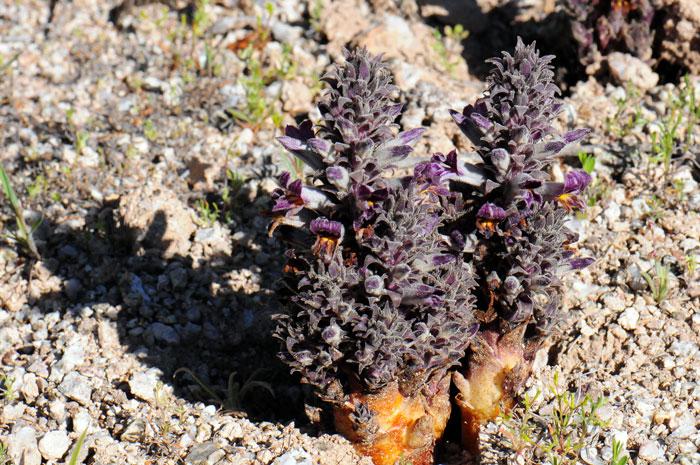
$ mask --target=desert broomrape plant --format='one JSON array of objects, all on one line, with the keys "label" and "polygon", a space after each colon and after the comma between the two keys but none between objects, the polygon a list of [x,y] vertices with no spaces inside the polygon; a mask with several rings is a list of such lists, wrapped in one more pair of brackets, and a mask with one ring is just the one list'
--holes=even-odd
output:
[{"label": "desert broomrape plant", "polygon": [[453,119],[476,148],[478,162],[463,162],[454,151],[448,155],[434,154],[430,163],[441,186],[450,188],[451,196],[445,210],[457,219],[446,225],[444,230],[462,250],[464,260],[472,265],[477,285],[472,289],[477,300],[475,315],[479,330],[466,356],[463,370],[455,372],[454,380],[460,392],[455,400],[463,412],[463,443],[476,452],[479,425],[498,416],[503,403],[507,408],[529,374],[533,356],[560,316],[559,300],[564,272],[586,267],[593,260],[585,258],[575,258],[573,246],[579,237],[564,225],[566,213],[586,207],[578,195],[590,183],[590,175],[580,169],[567,174],[563,182],[552,182],[548,173],[558,154],[565,146],[585,136],[588,130],[576,130],[560,135],[551,124],[561,111],[562,104],[557,97],[559,90],[552,81],[551,56],[540,57],[533,44],[526,47],[519,38],[514,54],[492,59],[493,69],[487,80],[488,88],[485,96],[460,112],[452,111]]},{"label": "desert broomrape plant", "polygon": [[578,46],[579,61],[585,66],[595,63],[600,57],[614,51],[629,52],[644,60],[651,60],[654,33],[651,28],[655,10],[650,0],[563,0],[562,4],[571,21],[571,33]]},{"label": "desert broomrape plant", "polygon": [[371,58],[364,49],[346,53],[346,62],[322,79],[330,85],[319,107],[322,119],[315,129],[310,121],[288,127],[279,142],[307,165],[312,173],[305,179],[292,180],[288,172],[280,177],[280,188],[275,192],[270,233],[278,228],[296,228],[284,236],[291,244],[285,278],[287,311],[279,316],[275,335],[282,341],[281,358],[332,406],[336,429],[350,439],[361,454],[371,456],[376,465],[393,464],[403,459],[415,465],[432,463],[433,446],[443,433],[450,411],[450,368],[460,360],[478,329],[473,310],[472,271],[450,239],[439,231],[449,218],[440,202],[450,192],[440,185],[430,164],[419,165],[413,175],[404,179],[390,178],[393,163],[406,156],[425,129],[420,128],[398,133],[393,122],[402,108],[390,98],[396,89],[381,57]]},{"label": "desert broomrape plant", "polygon": [[405,178],[391,177],[393,164],[410,153],[423,128],[399,132],[393,122],[402,109],[390,97],[395,90],[385,64],[361,50],[346,53],[346,62],[324,77],[329,87],[319,106],[321,122],[288,127],[279,142],[310,168],[307,177],[295,180],[285,172],[273,197],[270,232],[285,228],[284,239],[290,244],[284,278],[286,311],[277,316],[276,337],[282,341],[281,358],[332,407],[336,429],[350,439],[360,453],[371,457],[376,465],[393,464],[402,460],[416,465],[432,463],[434,444],[441,438],[450,414],[450,384],[453,379],[459,393],[454,400],[461,409],[463,444],[477,453],[479,425],[498,417],[503,407],[509,408],[530,371],[532,359],[560,316],[559,300],[563,273],[585,267],[593,260],[575,257],[576,234],[564,225],[568,213],[585,208],[579,195],[591,180],[588,172],[574,169],[560,182],[552,181],[548,173],[560,150],[588,133],[579,129],[559,135],[552,124],[562,107],[548,57],[540,57],[534,46],[518,42],[515,53],[491,60],[494,66],[485,96],[451,116],[477,149],[473,157],[436,153]]}]

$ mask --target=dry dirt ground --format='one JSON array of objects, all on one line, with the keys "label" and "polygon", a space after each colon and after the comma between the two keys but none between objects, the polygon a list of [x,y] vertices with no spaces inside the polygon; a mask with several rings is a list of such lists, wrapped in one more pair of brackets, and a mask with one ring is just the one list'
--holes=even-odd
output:
[{"label": "dry dirt ground", "polygon": [[[274,138],[284,124],[318,116],[313,106],[321,90],[316,81],[346,46],[365,45],[374,53],[385,52],[405,104],[401,126],[429,128],[410,162],[436,151],[470,150],[450,120],[448,108],[460,109],[484,90],[482,60],[499,50],[474,41],[488,20],[488,1],[468,6],[482,9],[455,19],[474,33],[470,42],[432,36],[449,3],[377,0],[313,1],[275,0],[270,10],[262,1],[228,0],[188,3],[122,2],[93,0],[0,0],[0,158],[31,222],[44,218],[34,234],[42,258],[34,259],[5,236],[0,252],[0,464],[31,465],[67,462],[82,432],[87,432],[77,463],[98,464],[369,464],[328,427],[309,424],[304,411],[312,393],[277,360],[270,316],[280,309],[274,294],[285,250],[266,234],[265,210],[277,175],[291,164]],[[645,90],[624,102],[626,85],[590,78],[568,87],[561,128],[588,127],[593,130],[581,149],[596,156],[593,186],[588,191],[591,208],[570,223],[581,234],[580,253],[598,260],[589,268],[569,278],[562,310],[567,315],[550,344],[538,354],[529,392],[547,391],[558,371],[562,388],[608,398],[597,414],[610,424],[590,437],[578,463],[609,464],[613,438],[624,442],[632,464],[700,464],[700,284],[700,190],[691,160],[679,160],[668,169],[653,157],[650,134],[659,131],[680,90],[677,82],[657,84],[643,65],[631,74]],[[547,463],[547,456],[509,450],[490,425],[481,463]],[[474,463],[448,439],[437,455],[440,464]],[[3,196],[0,213],[3,235],[17,232],[13,212]],[[538,418],[552,417],[551,395],[532,406]],[[555,176],[579,164],[575,149],[565,157]],[[696,156],[698,139],[690,138],[686,154]],[[700,78],[689,79],[700,95]],[[552,2],[526,2],[542,8]]]}]

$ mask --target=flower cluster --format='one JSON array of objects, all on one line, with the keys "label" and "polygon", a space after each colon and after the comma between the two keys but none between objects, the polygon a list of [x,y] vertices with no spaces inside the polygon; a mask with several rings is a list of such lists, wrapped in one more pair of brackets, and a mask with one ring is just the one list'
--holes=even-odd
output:
[{"label": "flower cluster", "polygon": [[571,19],[571,34],[578,44],[578,53],[580,62],[587,66],[597,61],[597,55],[605,55],[612,51],[629,52],[644,60],[650,60],[652,52],[652,44],[654,36],[651,26],[654,15],[654,8],[649,0],[564,0],[565,10]]},{"label": "flower cluster", "polygon": [[[451,184],[453,193],[450,208],[460,217],[450,225],[451,237],[475,268],[481,324],[497,322],[504,331],[526,321],[538,328],[548,328],[556,317],[561,275],[564,271],[586,267],[592,260],[574,258],[572,247],[578,236],[563,225],[565,213],[582,209],[584,204],[579,195],[590,182],[590,175],[580,169],[567,174],[563,182],[552,182],[548,174],[557,154],[567,145],[585,136],[588,130],[575,130],[559,136],[552,125],[562,107],[557,97],[559,90],[552,82],[551,56],[540,57],[533,44],[526,47],[519,38],[513,57],[505,52],[503,57],[490,60],[494,67],[488,79],[486,96],[465,107],[462,112],[452,111],[453,119],[475,147],[481,161],[474,163],[460,161],[455,152],[445,155],[437,153],[431,159],[437,185]],[[546,333],[537,332],[536,342]]]},{"label": "flower cluster", "polygon": [[397,133],[394,121],[402,106],[392,101],[391,77],[380,57],[370,58],[364,49],[346,53],[346,63],[324,77],[330,88],[319,105],[322,121],[315,131],[308,120],[298,127],[288,127],[279,142],[312,169],[307,181],[293,180],[287,172],[280,179],[281,188],[275,192],[271,228],[291,226],[305,232],[304,245],[288,251],[287,278],[289,312],[278,316],[277,336],[285,343],[281,356],[305,381],[317,386],[322,397],[338,402],[346,400],[352,386],[359,384],[366,391],[376,391],[394,381],[423,389],[435,375],[442,376],[461,358],[477,328],[473,318],[471,290],[473,283],[470,266],[449,248],[450,241],[438,231],[444,222],[438,203],[426,177],[420,173],[403,180],[387,177],[394,162],[411,152],[411,145],[423,134],[424,128]]},{"label": "flower cluster", "polygon": [[564,146],[582,138],[588,130],[576,130],[560,135],[552,124],[561,111],[549,56],[540,57],[533,44],[527,47],[519,40],[514,54],[490,60],[494,67],[485,96],[451,116],[475,147],[477,153],[466,161],[455,152],[437,154],[416,166],[412,175],[401,179],[390,176],[394,163],[412,151],[412,144],[424,133],[422,128],[399,132],[394,122],[402,107],[390,98],[395,89],[381,57],[371,58],[364,49],[346,53],[346,63],[324,77],[330,88],[319,105],[322,120],[316,128],[308,120],[297,127],[290,126],[278,141],[311,169],[303,181],[285,172],[275,193],[270,233],[281,227],[302,233],[284,236],[295,245],[289,251],[285,279],[287,311],[279,315],[275,334],[283,343],[281,358],[334,405],[335,426],[379,465],[392,464],[402,456],[418,464],[431,464],[434,443],[441,436],[450,412],[450,369],[461,362],[468,372],[453,374],[460,393],[455,400],[472,420],[466,442],[472,445],[480,422],[496,416],[503,399],[515,392],[529,372],[529,362],[558,317],[562,273],[586,267],[592,260],[573,257],[577,235],[564,225],[567,214],[585,207],[579,196],[591,177],[578,169],[567,174],[561,183],[550,179],[549,170]]}]

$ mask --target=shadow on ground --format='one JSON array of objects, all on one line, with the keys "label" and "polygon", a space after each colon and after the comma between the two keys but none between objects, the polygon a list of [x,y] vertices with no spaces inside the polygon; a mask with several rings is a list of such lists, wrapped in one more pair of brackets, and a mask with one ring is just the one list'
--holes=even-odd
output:
[{"label": "shadow on ground", "polygon": [[[535,41],[542,55],[555,55],[554,63],[556,80],[564,92],[579,81],[589,79],[584,66],[579,63],[576,51],[579,47],[572,34],[570,20],[564,12],[555,9],[549,13],[544,12],[539,2],[534,2],[535,6],[530,8],[521,0],[511,0],[485,12],[476,0],[418,0],[420,7],[432,11],[448,13],[431,15],[426,20],[434,26],[445,24],[462,24],[470,34],[462,43],[464,48],[463,57],[468,64],[470,72],[484,81],[490,70],[490,66],[484,61],[490,58],[500,56],[502,51],[514,52],[517,37],[521,37],[526,44]],[[687,71],[660,59],[653,64],[663,83],[677,83]],[[667,12],[661,10],[656,12],[651,28],[655,33],[652,57],[660,56],[661,39],[663,35],[663,24],[666,20]],[[610,72],[605,61],[594,77],[600,82],[607,82],[611,80]]]},{"label": "shadow on ground", "polygon": [[[72,229],[49,225],[42,257],[43,264],[65,284],[62,291],[43,295],[37,304],[44,311],[55,309],[76,314],[88,306],[94,311],[94,319],[116,319],[120,343],[144,363],[163,372],[161,380],[175,387],[175,395],[190,402],[211,403],[213,397],[186,373],[175,374],[180,367],[190,370],[224,400],[227,395],[229,377],[241,386],[251,377],[269,384],[274,391],[274,398],[266,389],[257,387],[233,400],[240,414],[259,421],[308,423],[304,414],[304,399],[308,394],[300,383],[275,356],[280,344],[272,336],[273,322],[270,317],[279,310],[274,288],[284,261],[279,251],[259,242],[253,228],[245,227],[255,218],[242,218],[241,230],[251,231],[251,240],[238,240],[231,255],[219,255],[196,261],[191,256],[175,255],[165,259],[162,252],[169,245],[163,239],[165,213],[158,210],[142,242],[135,244],[133,231],[123,226],[116,201],[105,203],[85,218],[85,226]],[[133,398],[127,378],[113,386]]]}]

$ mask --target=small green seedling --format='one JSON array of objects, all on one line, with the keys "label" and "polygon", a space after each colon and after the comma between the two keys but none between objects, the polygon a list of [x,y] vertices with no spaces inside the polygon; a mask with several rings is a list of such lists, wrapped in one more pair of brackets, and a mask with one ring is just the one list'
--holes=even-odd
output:
[{"label": "small green seedling", "polygon": [[[644,126],[648,121],[642,115],[641,107],[639,101],[641,95],[631,82],[627,83],[624,97],[615,99],[617,106],[616,112],[612,118],[606,117],[605,120],[607,131],[618,136],[623,137],[627,135],[635,128]],[[634,101],[636,103],[632,114],[628,108]]]},{"label": "small green seedling", "polygon": [[218,205],[214,202],[210,203],[203,199],[197,200],[197,205],[199,210],[200,216],[204,221],[207,225],[211,226],[218,221],[219,217],[219,209]]},{"label": "small green seedling", "polygon": [[452,27],[448,25],[444,29],[444,36],[437,28],[433,32],[433,36],[435,40],[430,45],[433,50],[437,53],[440,58],[441,64],[451,75],[459,63],[450,61],[448,51],[448,45],[444,39],[447,38],[455,42],[459,42],[469,36],[469,31],[466,31],[460,23]]},{"label": "small green seedling", "polygon": [[83,432],[79,438],[73,451],[71,455],[70,460],[68,465],[76,465],[80,454],[80,451],[84,443],[87,433],[87,427]]},{"label": "small green seedling", "polygon": [[612,455],[610,465],[625,465],[629,458],[624,448],[624,444],[616,439],[613,439],[612,450]]},{"label": "small green seedling", "polygon": [[695,253],[692,253],[686,257],[685,258],[685,262],[690,278],[690,280],[692,280],[698,268],[698,262],[697,257]]},{"label": "small green seedling", "polygon": [[652,293],[653,299],[658,303],[662,302],[669,294],[669,276],[670,268],[669,264],[663,265],[657,260],[655,270],[655,275],[653,278],[649,273],[642,271],[641,274],[647,282]]},{"label": "small green seedling", "polygon": [[222,399],[213,389],[190,370],[186,368],[181,368],[175,371],[174,376],[180,373],[188,374],[211,398],[210,400],[219,405],[226,410],[239,414],[243,414],[242,401],[253,388],[263,388],[273,397],[275,397],[274,389],[268,382],[253,379],[264,369],[256,369],[242,385],[234,379],[238,373],[232,372],[228,379],[228,386],[225,399]]},{"label": "small green seedling", "polygon": [[1,440],[0,443],[0,465],[9,465],[13,464],[11,459],[8,455],[7,447]]},{"label": "small green seedling", "polygon": [[2,184],[4,192],[14,213],[18,229],[17,233],[10,233],[7,237],[24,247],[36,258],[40,256],[34,239],[33,234],[39,226],[43,219],[43,215],[30,227],[27,226],[23,216],[23,209],[19,200],[1,163],[0,164],[0,181]]},{"label": "small green seedling", "polygon": [[581,163],[583,170],[590,174],[594,171],[596,163],[596,159],[595,155],[591,154],[583,153],[585,152],[579,150],[578,157]]},{"label": "small green seedling", "polygon": [[[508,447],[514,451],[516,455],[524,458],[528,455],[537,452],[545,456],[552,465],[572,465],[579,462],[581,450],[588,445],[595,444],[598,440],[598,429],[608,427],[607,423],[599,418],[597,412],[607,401],[602,397],[594,398],[587,394],[583,396],[578,393],[563,391],[559,385],[559,373],[554,374],[554,383],[549,387],[552,398],[552,413],[546,416],[542,416],[534,411],[533,405],[542,393],[538,390],[532,398],[527,392],[522,404],[521,414],[511,413],[502,414],[496,421],[499,426],[499,432],[505,436]],[[624,465],[620,458],[623,448],[619,446],[615,465]]]}]

